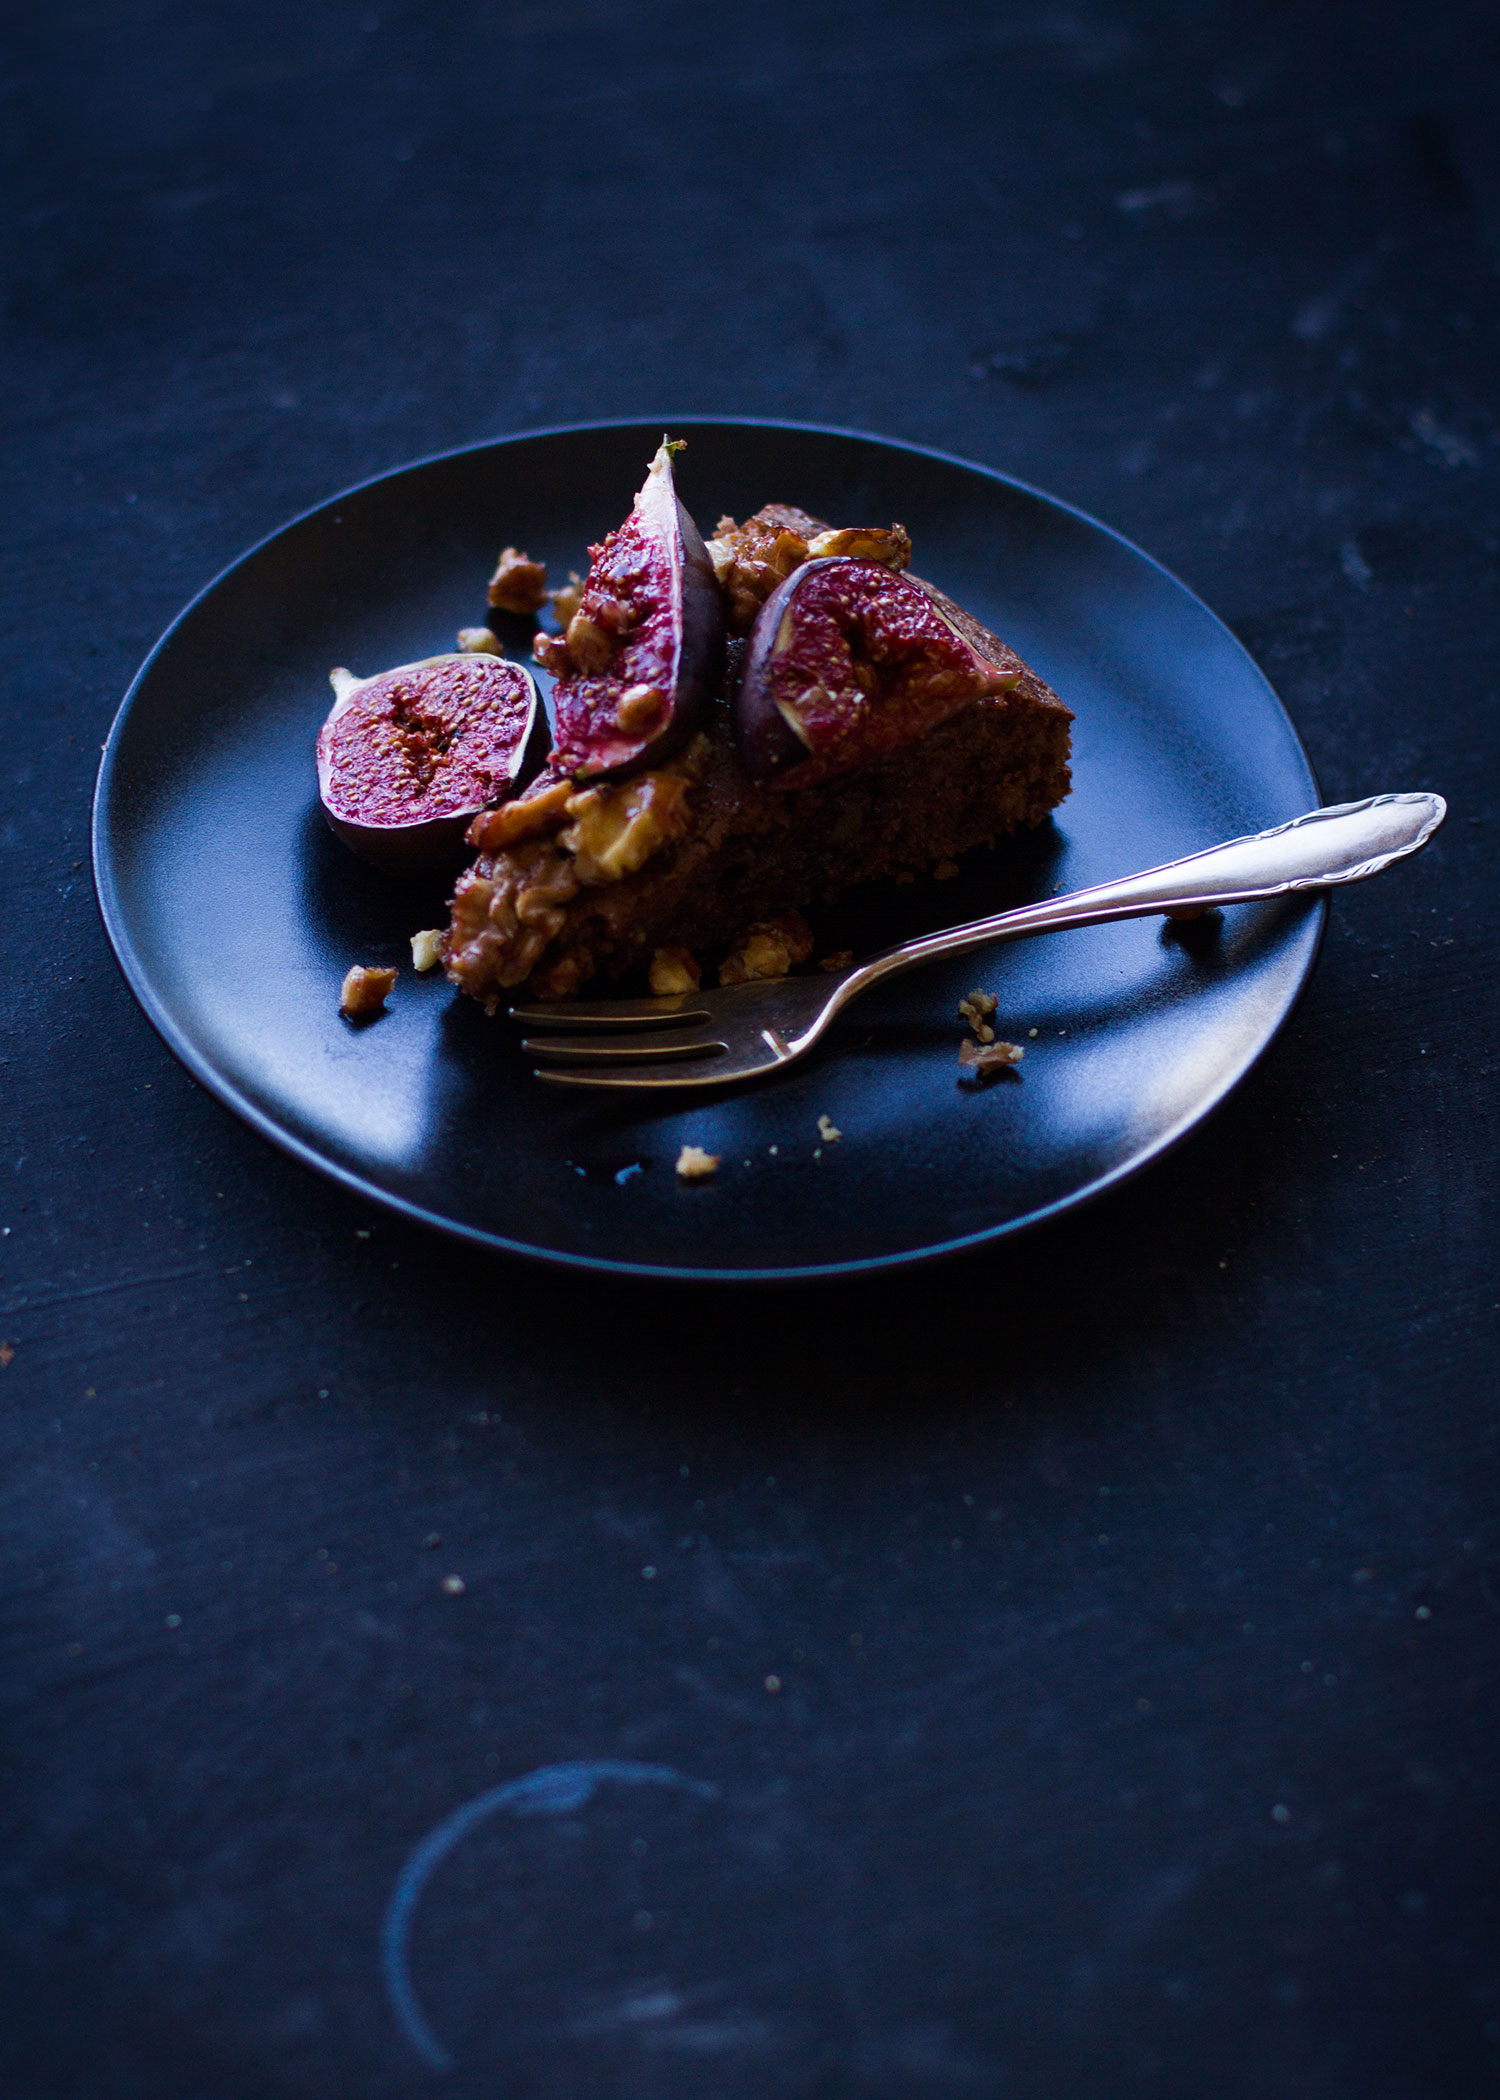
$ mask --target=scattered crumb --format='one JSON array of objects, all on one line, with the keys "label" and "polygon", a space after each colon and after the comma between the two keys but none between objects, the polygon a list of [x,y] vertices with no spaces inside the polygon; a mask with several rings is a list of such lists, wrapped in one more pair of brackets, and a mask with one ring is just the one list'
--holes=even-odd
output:
[{"label": "scattered crumb", "polygon": [[652,995],[663,996],[685,993],[698,988],[701,982],[701,968],[691,951],[682,945],[657,948],[652,958],[649,971],[649,984]]},{"label": "scattered crumb", "polygon": [[441,1587],[444,1593],[451,1596],[459,1596],[466,1593],[466,1584],[463,1578],[456,1574],[449,1574],[442,1579]]},{"label": "scattered crumb", "polygon": [[16,1352],[8,1341],[0,1342],[0,1368],[7,1368],[14,1359]]},{"label": "scattered crumb", "polygon": [[958,864],[950,859],[945,859],[936,864],[932,872],[934,880],[941,881],[951,880],[959,876],[961,871]]},{"label": "scattered crumb", "polygon": [[966,1038],[960,1045],[958,1054],[960,1066],[977,1078],[1017,1065],[1025,1054],[1022,1046],[1001,1040],[981,1043]]},{"label": "scattered crumb", "polygon": [[506,653],[503,644],[489,627],[462,627],[457,634],[457,647],[462,653],[480,654],[503,658]]},{"label": "scattered crumb", "polygon": [[436,1532],[431,1532],[423,1538],[423,1548],[430,1550],[442,1545],[441,1535]]},{"label": "scattered crumb", "polygon": [[821,1145],[813,1149],[812,1157],[816,1160],[821,1158],[823,1149]]},{"label": "scattered crumb", "polygon": [[394,986],[398,974],[395,968],[370,968],[355,965],[345,974],[340,993],[340,1009],[348,1018],[366,1018],[382,1012],[386,998]]},{"label": "scattered crumb", "polygon": [[1038,1036],[1038,1028],[1033,1027],[1028,1030],[1029,1038],[1034,1039]]},{"label": "scattered crumb", "polygon": [[791,910],[774,919],[753,924],[739,937],[719,967],[718,980],[721,986],[782,977],[812,954],[812,933],[801,913]]},{"label": "scattered crumb", "polygon": [[690,1181],[708,1178],[715,1174],[721,1162],[720,1156],[712,1154],[694,1144],[683,1144],[676,1163],[676,1173],[681,1180]]},{"label": "scattered crumb", "polygon": [[436,966],[440,959],[441,929],[430,929],[417,932],[410,939],[413,967],[419,973],[427,972]]},{"label": "scattered crumb", "polygon": [[765,1691],[772,1694],[779,1693],[782,1688],[782,1679],[774,1673],[766,1676],[764,1680]]},{"label": "scattered crumb", "polygon": [[967,1023],[980,1043],[986,1045],[995,1041],[995,1030],[990,1024],[990,1017],[996,1012],[997,1002],[995,996],[981,989],[975,989],[959,1004],[958,1013]]},{"label": "scattered crumb", "polygon": [[818,966],[820,970],[830,973],[843,970],[851,966],[854,958],[852,950],[845,949],[831,953],[821,959]]},{"label": "scattered crumb", "polygon": [[507,546],[502,552],[487,590],[487,601],[490,606],[519,615],[534,613],[539,610],[547,595],[545,566],[532,560],[514,546]]},{"label": "scattered crumb", "polygon": [[822,1114],[818,1117],[817,1126],[819,1135],[824,1143],[831,1143],[836,1142],[843,1136],[841,1130],[833,1124],[830,1118],[826,1114]]}]

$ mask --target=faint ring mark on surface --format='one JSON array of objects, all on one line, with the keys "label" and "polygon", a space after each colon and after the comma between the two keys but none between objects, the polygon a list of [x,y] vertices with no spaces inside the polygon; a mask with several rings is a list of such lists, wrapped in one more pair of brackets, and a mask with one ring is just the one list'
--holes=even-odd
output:
[{"label": "faint ring mark on surface", "polygon": [[706,1799],[717,1798],[717,1786],[681,1774],[669,1766],[617,1760],[588,1760],[545,1766],[485,1792],[455,1810],[412,1851],[399,1873],[381,1928],[381,1962],[386,1991],[401,2031],[419,2056],[434,2070],[451,2070],[455,2064],[422,2012],[410,1975],[408,1946],[415,1913],[426,1884],[435,1869],[470,1831],[492,1814],[505,1809],[517,1815],[561,1814],[586,1805],[603,1780],[629,1786],[654,1785],[680,1789]]}]

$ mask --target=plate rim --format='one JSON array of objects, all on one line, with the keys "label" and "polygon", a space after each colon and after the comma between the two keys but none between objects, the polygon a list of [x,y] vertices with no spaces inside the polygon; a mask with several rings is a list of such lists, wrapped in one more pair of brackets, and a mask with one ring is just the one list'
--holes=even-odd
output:
[{"label": "plate rim", "polygon": [[817,1282],[927,1265],[1030,1230],[1094,1200],[1153,1165],[1215,1114],[1277,1039],[1303,998],[1322,950],[1329,909],[1325,892],[1307,901],[1304,914],[1315,921],[1302,972],[1280,1015],[1209,1095],[1132,1157],[1038,1208],[955,1238],[897,1252],[788,1267],[692,1267],[628,1260],[541,1246],[454,1219],[388,1189],[330,1158],[258,1106],[204,1054],[158,998],[131,936],[116,880],[111,814],[120,750],[133,704],[156,664],[179,630],[232,575],[279,539],[354,497],[423,469],[470,455],[542,439],[647,428],[735,427],[838,438],[921,457],[974,474],[1061,511],[1145,562],[1207,617],[1252,666],[1291,735],[1319,807],[1323,793],[1305,744],[1283,701],[1243,642],[1192,587],[1122,532],[1075,505],[1014,475],[934,446],[844,426],[776,417],[698,414],[596,418],[511,432],[422,455],[347,485],[271,529],[229,561],[182,606],[141,662],[113,717],[101,754],[91,806],[90,853],[95,899],[109,947],[133,997],[167,1047],[204,1089],[271,1144],[313,1171],[414,1223],[471,1245],[544,1264],[616,1276],[686,1283],[724,1284]]}]

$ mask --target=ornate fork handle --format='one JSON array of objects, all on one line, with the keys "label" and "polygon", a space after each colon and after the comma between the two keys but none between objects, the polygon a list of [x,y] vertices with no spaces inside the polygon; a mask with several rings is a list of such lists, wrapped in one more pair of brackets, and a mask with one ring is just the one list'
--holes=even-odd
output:
[{"label": "ornate fork handle", "polygon": [[838,987],[834,1002],[840,1006],[885,977],[949,955],[1043,932],[1177,910],[1194,911],[1358,881],[1377,874],[1392,861],[1423,847],[1447,814],[1444,798],[1432,792],[1385,794],[1358,802],[1322,808],[1262,833],[1240,838],[1143,872],[911,941],[875,956],[851,970]]}]

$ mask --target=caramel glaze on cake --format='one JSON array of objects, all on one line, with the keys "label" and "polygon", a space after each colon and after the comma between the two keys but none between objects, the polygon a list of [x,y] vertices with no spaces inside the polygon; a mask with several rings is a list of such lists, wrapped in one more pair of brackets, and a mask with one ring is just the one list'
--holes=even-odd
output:
[{"label": "caramel glaze on cake", "polygon": [[[924,585],[960,632],[1007,677],[1007,690],[979,697],[919,740],[864,767],[797,789],[752,781],[735,746],[728,696],[716,700],[692,743],[662,766],[578,788],[549,769],[520,800],[478,817],[468,835],[479,856],[457,883],[442,954],[449,978],[493,1011],[505,993],[525,983],[531,996],[561,999],[596,977],[612,980],[643,970],[659,947],[712,950],[733,941],[750,923],[829,901],[859,882],[921,871],[1043,819],[1069,791],[1070,710],[1004,643],[930,585]],[[711,554],[758,530],[765,511],[740,529],[723,520]],[[734,581],[747,599],[757,585],[742,565]],[[775,517],[827,529],[782,507],[767,507]],[[767,595],[781,562],[765,564]]]}]

